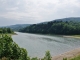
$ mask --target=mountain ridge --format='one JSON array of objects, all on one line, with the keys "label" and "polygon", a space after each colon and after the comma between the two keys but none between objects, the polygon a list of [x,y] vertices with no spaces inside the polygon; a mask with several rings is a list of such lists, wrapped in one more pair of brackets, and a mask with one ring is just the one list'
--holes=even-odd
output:
[{"label": "mountain ridge", "polygon": [[49,22],[60,21],[69,21],[80,22],[80,17],[68,17],[70,18],[65,18],[55,19],[50,21],[38,23],[39,24],[43,23],[44,24],[45,24]]},{"label": "mountain ridge", "polygon": [[4,26],[2,27],[10,28],[15,31],[19,31],[18,30],[26,27],[32,25],[30,24],[14,24],[16,25]]}]

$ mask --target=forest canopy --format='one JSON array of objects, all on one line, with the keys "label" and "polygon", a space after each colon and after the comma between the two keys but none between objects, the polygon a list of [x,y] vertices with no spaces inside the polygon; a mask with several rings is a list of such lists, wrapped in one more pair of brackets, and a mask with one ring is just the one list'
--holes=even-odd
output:
[{"label": "forest canopy", "polygon": [[20,30],[20,32],[34,33],[47,34],[54,34],[67,35],[79,35],[80,33],[80,22],[76,22],[68,21],[52,21],[54,22],[49,22],[45,24],[41,23],[42,24],[34,24],[30,26]]},{"label": "forest canopy", "polygon": [[13,30],[12,30],[9,28],[0,28],[0,35],[2,33],[6,33],[4,34],[9,33],[14,33]]}]

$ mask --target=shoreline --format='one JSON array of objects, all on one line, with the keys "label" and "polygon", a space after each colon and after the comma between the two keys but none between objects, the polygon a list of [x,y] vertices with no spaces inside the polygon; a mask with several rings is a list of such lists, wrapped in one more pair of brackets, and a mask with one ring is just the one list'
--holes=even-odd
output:
[{"label": "shoreline", "polygon": [[80,48],[77,48],[72,50],[59,55],[55,56],[52,57],[52,60],[63,60],[63,58],[69,58],[67,59],[73,58],[79,55],[80,55]]},{"label": "shoreline", "polygon": [[[11,35],[9,36],[15,35],[19,35],[15,33],[8,33],[6,34],[2,34],[5,35]],[[1,35],[1,34],[0,33],[0,35]]]},{"label": "shoreline", "polygon": [[74,36],[76,35],[72,36],[64,36],[62,37],[71,38],[79,38],[80,40],[80,36]]}]

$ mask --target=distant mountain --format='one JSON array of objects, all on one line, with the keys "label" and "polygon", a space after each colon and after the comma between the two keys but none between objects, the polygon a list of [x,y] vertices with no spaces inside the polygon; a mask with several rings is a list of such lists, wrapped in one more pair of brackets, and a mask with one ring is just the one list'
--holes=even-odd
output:
[{"label": "distant mountain", "polygon": [[80,17],[69,17],[71,18],[67,18],[57,19],[50,21],[38,23],[40,24],[44,23],[42,24],[47,24],[49,22],[60,21],[71,21],[76,22],[80,22]]},{"label": "distant mountain", "polygon": [[6,26],[4,27],[8,27],[15,31],[17,31],[21,29],[31,25],[32,24],[15,24],[17,25]]},{"label": "distant mountain", "polygon": [[[66,18],[60,19],[56,19],[56,21],[71,21],[76,22],[80,22],[80,17],[69,17],[71,18]],[[54,21],[54,20],[53,19],[53,21]]]}]

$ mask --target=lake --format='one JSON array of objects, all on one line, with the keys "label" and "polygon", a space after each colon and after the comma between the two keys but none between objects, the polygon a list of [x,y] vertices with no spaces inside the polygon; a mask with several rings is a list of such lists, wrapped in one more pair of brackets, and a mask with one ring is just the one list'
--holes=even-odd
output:
[{"label": "lake", "polygon": [[80,47],[80,39],[73,38],[69,38],[61,36],[57,36],[53,35],[53,36],[46,35],[34,34],[25,33],[15,32],[19,35],[14,35],[12,36],[13,40],[21,47],[24,48],[28,51],[28,55],[31,57],[40,57],[40,58],[44,56],[45,55],[45,51],[49,50],[52,56],[55,56],[63,53],[69,51],[73,49],[78,48]]}]

